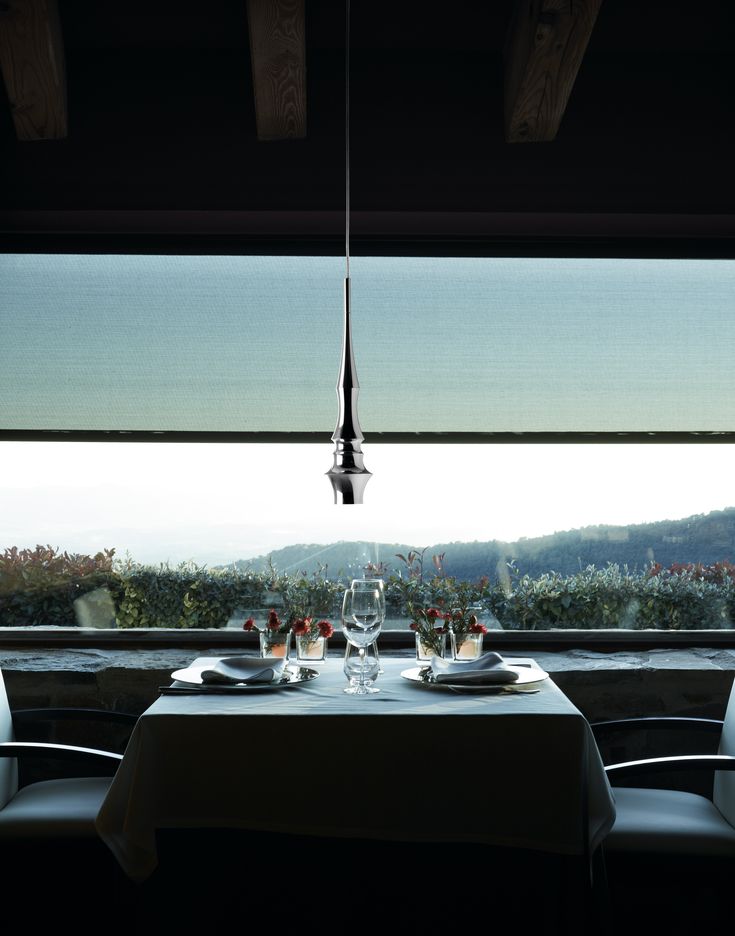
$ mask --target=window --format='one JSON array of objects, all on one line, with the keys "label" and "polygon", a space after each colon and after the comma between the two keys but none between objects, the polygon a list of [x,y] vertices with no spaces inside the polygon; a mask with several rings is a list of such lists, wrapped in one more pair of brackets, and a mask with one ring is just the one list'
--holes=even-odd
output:
[{"label": "window", "polygon": [[[711,442],[729,437],[735,328],[729,304],[735,282],[735,261],[493,258],[357,258],[352,265],[355,336],[367,465],[373,473],[363,508],[333,508],[328,480],[339,352],[342,262],[337,258],[6,255],[0,258],[0,387],[2,548],[46,545],[89,556],[108,548],[135,564],[264,567],[254,560],[298,544],[315,544],[276,555],[277,572],[329,578],[359,576],[365,563],[386,563],[402,582],[421,574],[428,585],[420,600],[453,599],[440,588],[449,578],[498,581],[495,598],[486,593],[485,610],[505,627],[732,627],[732,578],[727,563],[735,560],[735,513],[731,496],[732,448]],[[677,444],[601,444],[599,433],[655,433]],[[614,614],[594,613],[574,595],[584,588],[616,595]],[[95,440],[104,432],[136,441],[44,441],[48,432]],[[536,444],[534,433],[562,433],[581,444]],[[87,621],[89,600],[71,610],[67,594],[66,622]],[[238,602],[226,618],[234,628],[255,607]],[[656,620],[642,613],[641,587],[658,602]],[[669,433],[701,433],[702,445],[682,444]],[[398,598],[394,600],[393,626],[407,627]],[[189,617],[187,623],[224,623],[221,616]],[[187,622],[174,608],[165,621]],[[150,442],[144,432],[175,441]],[[489,444],[457,444],[457,438]]]}]

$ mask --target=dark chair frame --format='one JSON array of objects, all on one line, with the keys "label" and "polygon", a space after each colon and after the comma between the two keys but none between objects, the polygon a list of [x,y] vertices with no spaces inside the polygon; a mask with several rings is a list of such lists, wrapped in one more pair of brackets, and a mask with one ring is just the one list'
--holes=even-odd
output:
[{"label": "dark chair frame", "polygon": [[[64,761],[79,762],[107,766],[114,773],[122,759],[122,754],[91,748],[47,742],[8,741],[0,743],[0,758],[18,758],[34,754],[57,758]],[[101,709],[71,708],[40,708],[11,710],[11,715],[14,725],[66,720],[93,721],[128,725],[131,730],[138,720],[136,716],[125,713]]]},{"label": "dark chair frame", "polygon": [[[642,776],[661,771],[718,770],[731,771],[735,770],[735,755],[684,755],[650,758],[605,765],[605,770],[611,781],[624,776]],[[687,728],[720,735],[724,724],[724,720],[684,717],[639,717],[591,723],[591,727],[596,737],[608,730],[647,729],[679,730]]]}]

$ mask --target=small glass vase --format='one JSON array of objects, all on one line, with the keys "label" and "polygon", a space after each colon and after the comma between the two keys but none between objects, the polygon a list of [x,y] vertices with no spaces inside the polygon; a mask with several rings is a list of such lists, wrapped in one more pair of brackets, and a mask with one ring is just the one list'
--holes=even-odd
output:
[{"label": "small glass vase", "polygon": [[289,659],[291,638],[291,632],[283,633],[265,630],[260,632],[260,657],[273,657]]},{"label": "small glass vase", "polygon": [[435,637],[440,643],[438,649],[433,649],[424,642],[421,636],[417,633],[415,636],[416,650],[416,661],[423,663],[429,663],[434,656],[444,657],[446,652],[446,634],[440,634]]},{"label": "small glass vase", "polygon": [[306,635],[296,635],[296,646],[297,660],[301,662],[317,662],[326,660],[327,646],[327,638],[322,636],[310,637]]},{"label": "small glass vase", "polygon": [[463,635],[458,635],[452,632],[451,636],[452,654],[454,660],[461,660],[466,661],[478,659],[482,654],[483,648],[483,633],[467,633]]}]

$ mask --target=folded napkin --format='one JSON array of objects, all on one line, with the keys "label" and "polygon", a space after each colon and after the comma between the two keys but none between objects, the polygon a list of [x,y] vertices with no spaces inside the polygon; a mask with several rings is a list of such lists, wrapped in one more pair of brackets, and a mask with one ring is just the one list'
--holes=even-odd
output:
[{"label": "folded napkin", "polygon": [[498,653],[490,651],[475,660],[465,662],[461,661],[452,661],[434,656],[431,661],[431,668],[435,683],[443,683],[479,685],[488,684],[505,684],[515,682],[520,675],[510,668]]},{"label": "folded napkin", "polygon": [[285,664],[285,658],[232,657],[220,659],[217,663],[210,668],[201,671],[202,684],[231,684],[246,683],[251,684],[270,683],[282,676]]}]

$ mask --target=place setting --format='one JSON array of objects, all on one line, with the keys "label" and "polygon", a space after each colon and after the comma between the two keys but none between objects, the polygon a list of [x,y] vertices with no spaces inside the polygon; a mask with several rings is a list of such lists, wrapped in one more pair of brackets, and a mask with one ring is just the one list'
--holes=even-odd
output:
[{"label": "place setting", "polygon": [[173,672],[171,676],[179,685],[163,686],[158,688],[162,695],[200,694],[237,694],[245,692],[265,692],[302,686],[318,678],[319,672],[312,668],[291,664],[283,657],[270,657],[235,656],[207,660]]},{"label": "place setting", "polygon": [[518,694],[528,694],[540,691],[540,684],[550,677],[532,660],[506,660],[495,651],[488,651],[472,661],[450,660],[434,655],[428,664],[410,668],[400,672],[403,678],[420,686],[443,691],[485,694],[503,693]]}]

